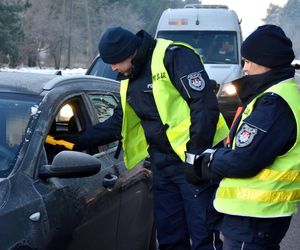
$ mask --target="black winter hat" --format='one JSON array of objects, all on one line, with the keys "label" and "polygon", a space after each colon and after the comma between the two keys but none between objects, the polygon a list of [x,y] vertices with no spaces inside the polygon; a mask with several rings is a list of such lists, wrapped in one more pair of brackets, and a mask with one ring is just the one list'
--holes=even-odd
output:
[{"label": "black winter hat", "polygon": [[113,64],[121,62],[128,58],[131,54],[132,55],[139,45],[140,39],[134,34],[127,30],[120,27],[113,27],[107,29],[104,33],[101,38],[98,46],[100,55],[104,62],[109,64]]},{"label": "black winter hat", "polygon": [[295,57],[293,50],[291,41],[285,34],[283,30],[279,27],[275,25],[264,25],[259,27],[246,38],[241,47],[241,55],[246,59],[260,65],[270,68],[277,68],[275,67],[290,65]]}]

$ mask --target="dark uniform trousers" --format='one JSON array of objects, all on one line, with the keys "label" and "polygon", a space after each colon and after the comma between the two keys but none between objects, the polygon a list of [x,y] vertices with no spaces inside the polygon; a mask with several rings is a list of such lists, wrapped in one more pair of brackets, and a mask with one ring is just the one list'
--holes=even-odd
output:
[{"label": "dark uniform trousers", "polygon": [[[224,236],[223,250],[279,250],[280,248],[279,244],[285,235],[290,225],[291,217],[267,218],[239,217],[241,216],[229,216],[225,215],[223,223],[227,223],[226,226],[227,228],[226,233]],[[231,228],[232,226],[232,230],[228,230]]]},{"label": "dark uniform trousers", "polygon": [[154,172],[153,181],[154,203],[155,218],[158,223],[156,223],[158,239],[160,243],[160,250],[166,250],[170,249],[175,250],[222,250],[222,243],[219,237],[219,233],[212,228],[221,220],[222,215],[217,212],[213,207],[212,203],[216,189],[218,186],[217,182],[213,184],[208,182],[199,186],[195,186],[187,182],[182,173],[175,174],[168,177],[163,177],[158,173]]}]

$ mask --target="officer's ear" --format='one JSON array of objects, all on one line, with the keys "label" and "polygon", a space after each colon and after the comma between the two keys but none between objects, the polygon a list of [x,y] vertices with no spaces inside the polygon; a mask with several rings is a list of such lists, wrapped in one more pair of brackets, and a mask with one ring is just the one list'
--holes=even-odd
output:
[{"label": "officer's ear", "polygon": [[137,55],[137,48],[134,53],[132,55],[131,54],[129,58],[131,59],[131,63],[134,64],[139,61],[139,59]]}]

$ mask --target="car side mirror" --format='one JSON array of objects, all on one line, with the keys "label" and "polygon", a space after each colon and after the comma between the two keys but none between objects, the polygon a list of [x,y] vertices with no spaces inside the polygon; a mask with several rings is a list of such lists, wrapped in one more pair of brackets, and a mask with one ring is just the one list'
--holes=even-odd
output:
[{"label": "car side mirror", "polygon": [[80,152],[72,151],[62,151],[56,155],[53,160],[51,165],[42,165],[39,172],[39,178],[45,179],[53,177],[64,178],[72,178],[85,177],[97,174],[101,168],[101,162],[96,158],[88,154]]}]

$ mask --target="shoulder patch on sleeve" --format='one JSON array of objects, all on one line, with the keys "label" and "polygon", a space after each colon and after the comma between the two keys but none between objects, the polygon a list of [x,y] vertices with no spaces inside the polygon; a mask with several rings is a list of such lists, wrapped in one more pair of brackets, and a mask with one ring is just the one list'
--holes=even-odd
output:
[{"label": "shoulder patch on sleeve", "polygon": [[197,71],[199,72],[194,72],[188,75],[187,74],[187,79],[190,87],[195,90],[198,91],[202,91],[205,87],[205,81],[202,76],[201,73],[201,71]]},{"label": "shoulder patch on sleeve", "polygon": [[253,140],[258,131],[258,129],[254,127],[252,127],[247,124],[243,124],[242,127],[237,134],[236,139],[236,146],[239,147],[245,147],[252,143]]}]

